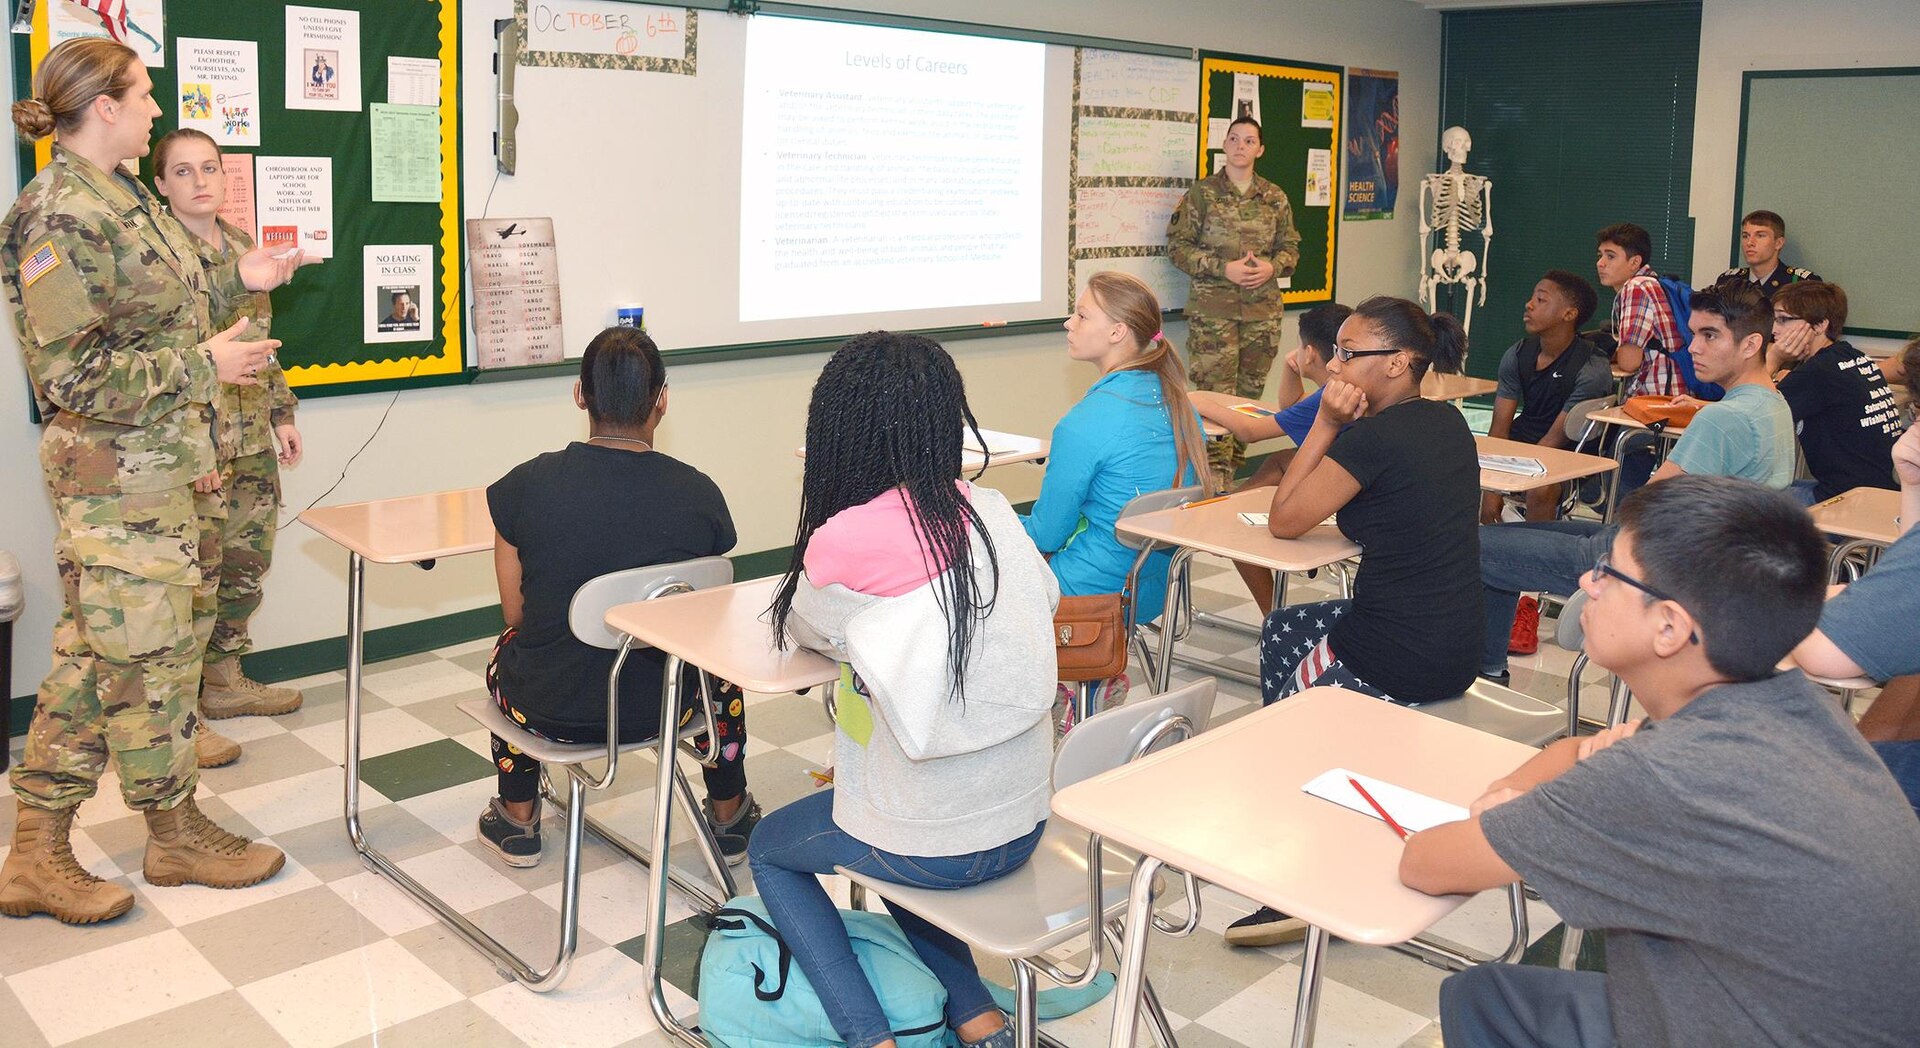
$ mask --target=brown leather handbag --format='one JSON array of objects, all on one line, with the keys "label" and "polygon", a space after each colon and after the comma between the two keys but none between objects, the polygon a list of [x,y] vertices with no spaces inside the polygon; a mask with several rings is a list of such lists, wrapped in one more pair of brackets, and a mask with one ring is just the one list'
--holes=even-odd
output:
[{"label": "brown leather handbag", "polygon": [[1061,596],[1053,621],[1059,680],[1066,682],[1098,681],[1117,676],[1124,672],[1128,658],[1127,618],[1128,602],[1125,593]]},{"label": "brown leather handbag", "polygon": [[1684,428],[1689,425],[1701,406],[1698,402],[1675,405],[1671,396],[1658,394],[1631,396],[1621,404],[1623,412],[1633,419],[1651,427],[1657,424],[1679,428]]}]

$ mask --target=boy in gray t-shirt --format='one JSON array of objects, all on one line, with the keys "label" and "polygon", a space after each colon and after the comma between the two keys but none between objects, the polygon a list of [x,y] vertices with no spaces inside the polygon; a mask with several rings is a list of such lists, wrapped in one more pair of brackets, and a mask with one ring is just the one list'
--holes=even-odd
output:
[{"label": "boy in gray t-shirt", "polygon": [[1552,746],[1488,789],[1469,818],[1412,836],[1400,867],[1405,884],[1432,893],[1475,892],[1525,878],[1572,926],[1607,930],[1608,975],[1489,963],[1450,977],[1441,990],[1443,1035],[1449,1045],[1909,1045],[1920,1036],[1920,996],[1909,991],[1920,962],[1920,827],[1887,771],[1830,696],[1797,673],[1772,669],[1817,622],[1824,588],[1824,545],[1809,518],[1788,497],[1730,477],[1683,476],[1643,489],[1622,506],[1623,530],[1582,584],[1591,599],[1582,615],[1588,655],[1628,684],[1650,719]]}]

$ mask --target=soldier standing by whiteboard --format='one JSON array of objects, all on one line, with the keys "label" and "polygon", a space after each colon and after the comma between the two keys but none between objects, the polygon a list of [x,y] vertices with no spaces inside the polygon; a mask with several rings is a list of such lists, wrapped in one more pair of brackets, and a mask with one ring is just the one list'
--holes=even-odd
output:
[{"label": "soldier standing by whiteboard", "polygon": [[[213,407],[219,383],[253,384],[277,341],[241,342],[244,323],[218,332],[211,323],[209,276],[189,234],[119,164],[146,153],[156,106],[149,73],[129,48],[102,38],[78,38],[55,47],[38,65],[33,96],[13,104],[15,128],[29,141],[56,133],[51,162],[25,187],[0,226],[0,278],[45,430],[39,453],[54,507],[63,610],[54,632],[52,668],[40,688],[24,754],[11,775],[19,809],[11,850],[0,870],[0,913],[19,917],[42,911],[71,924],[117,918],[132,906],[130,891],[87,873],[73,855],[69,835],[78,806],[93,794],[110,757],[126,803],[144,814],[149,837],[141,866],[149,884],[242,887],[274,875],[285,859],[278,850],[223,831],[196,807],[195,707],[205,636],[196,636],[197,609],[216,596],[199,554],[213,508],[191,483],[214,466]],[[246,286],[267,291],[289,279],[300,255],[279,261],[258,250],[235,263]]]},{"label": "soldier standing by whiteboard", "polygon": [[[1263,390],[1279,345],[1284,302],[1279,278],[1290,276],[1299,261],[1299,237],[1286,191],[1254,173],[1254,162],[1265,152],[1261,129],[1255,119],[1242,115],[1230,124],[1224,147],[1224,165],[1212,176],[1196,181],[1173,214],[1167,235],[1170,260],[1193,279],[1187,306],[1189,375],[1194,388],[1257,398]],[[1245,447],[1230,435],[1214,442],[1208,451],[1216,488],[1229,489]]]}]

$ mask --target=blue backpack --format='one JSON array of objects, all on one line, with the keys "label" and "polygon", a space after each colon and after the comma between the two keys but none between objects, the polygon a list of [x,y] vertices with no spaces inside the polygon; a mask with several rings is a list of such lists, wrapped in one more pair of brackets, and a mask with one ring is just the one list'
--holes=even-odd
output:
[{"label": "blue backpack", "polygon": [[1700,400],[1717,401],[1724,397],[1724,389],[1719,385],[1701,381],[1697,376],[1689,349],[1691,334],[1689,323],[1691,312],[1690,299],[1694,289],[1684,281],[1674,277],[1660,276],[1658,280],[1673,314],[1680,339],[1679,346],[1665,347],[1678,368],[1687,392]]},{"label": "blue backpack", "polygon": [[[792,953],[771,922],[759,897],[738,897],[709,917],[711,932],[699,965],[700,1028],[710,1044],[724,1048],[826,1048],[844,1045],[802,969],[792,963]],[[892,918],[883,914],[841,910],[852,947],[889,1020],[900,1048],[952,1048],[957,1043],[945,1020],[946,990],[922,963]]]}]

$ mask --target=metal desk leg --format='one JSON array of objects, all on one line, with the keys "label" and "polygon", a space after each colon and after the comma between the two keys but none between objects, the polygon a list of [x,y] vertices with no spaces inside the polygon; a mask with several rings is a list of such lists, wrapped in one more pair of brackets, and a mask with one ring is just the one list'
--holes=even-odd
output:
[{"label": "metal desk leg", "polygon": [[1620,497],[1620,489],[1625,461],[1625,438],[1631,430],[1625,430],[1616,435],[1616,441],[1613,456],[1615,468],[1609,476],[1606,507],[1602,520],[1606,525],[1614,522]]},{"label": "metal desk leg", "polygon": [[349,839],[364,862],[434,914],[442,923],[491,960],[497,969],[537,993],[555,989],[568,970],[577,943],[578,845],[583,826],[584,794],[579,779],[569,776],[568,860],[563,873],[561,938],[553,961],[544,972],[533,969],[495,939],[412,878],[367,842],[360,819],[360,795],[362,684],[364,661],[364,596],[365,560],[357,553],[350,553],[348,584],[348,648],[345,725],[344,810]]},{"label": "metal desk leg", "polygon": [[1113,995],[1114,1009],[1108,1048],[1133,1048],[1139,1018],[1145,975],[1145,958],[1148,937],[1152,929],[1153,883],[1164,863],[1151,856],[1142,856],[1132,875],[1125,921],[1124,949],[1120,957],[1118,981]]},{"label": "metal desk leg", "polygon": [[691,1048],[708,1048],[704,1037],[674,1016],[664,994],[663,962],[670,861],[670,829],[676,773],[677,717],[680,704],[680,682],[683,660],[669,653],[665,663],[658,742],[655,808],[651,839],[650,894],[643,965],[648,985],[650,1007],[662,1029]]},{"label": "metal desk leg", "polygon": [[1179,630],[1179,624],[1176,620],[1177,610],[1184,606],[1188,596],[1185,591],[1189,575],[1182,569],[1194,554],[1192,550],[1177,547],[1168,564],[1168,596],[1160,633],[1157,672],[1154,690],[1156,694],[1166,691],[1170,682],[1175,637]]},{"label": "metal desk leg", "polygon": [[1321,967],[1328,940],[1328,933],[1322,928],[1309,925],[1305,939],[1299,987],[1297,993],[1292,1042],[1295,1048],[1311,1048],[1314,1039],[1322,977]]}]

